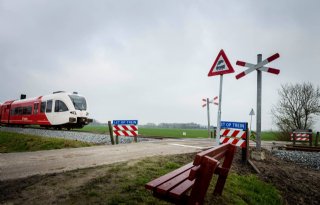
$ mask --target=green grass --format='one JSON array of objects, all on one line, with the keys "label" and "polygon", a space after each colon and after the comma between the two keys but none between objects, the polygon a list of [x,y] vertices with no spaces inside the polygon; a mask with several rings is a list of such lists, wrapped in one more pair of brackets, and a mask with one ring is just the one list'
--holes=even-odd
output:
[{"label": "green grass", "polygon": [[[207,138],[208,136],[208,132],[207,130],[197,129],[175,129],[155,128],[139,128],[139,134],[144,136],[161,137],[181,138]],[[185,134],[187,135],[183,135],[183,131]]]},{"label": "green grass", "polygon": [[[178,168],[194,159],[194,154],[183,154],[185,155],[161,156],[149,158],[143,160],[135,163],[123,163],[109,166],[104,175],[95,179],[69,195],[70,197],[62,203],[69,204],[81,204],[81,202],[85,202],[89,204],[169,204],[152,196],[152,193],[143,187],[148,182],[173,170]],[[255,175],[239,175],[232,172],[229,176],[222,196],[215,198],[212,194],[215,184],[216,178],[213,179],[206,197],[206,204],[220,204],[224,205],[239,204],[281,204],[281,197],[275,187],[259,180]]]},{"label": "green grass", "polygon": [[[208,131],[205,129],[177,129],[155,128],[139,128],[139,135],[151,137],[168,138],[207,138],[208,136]],[[103,134],[109,134],[108,126],[94,126],[88,125],[81,129],[77,129],[80,131],[96,133]],[[263,131],[261,136],[262,140],[276,140],[276,132],[270,131]],[[183,132],[187,133],[184,137]]]},{"label": "green grass", "polygon": [[15,152],[35,151],[42,150],[46,150],[66,148],[73,148],[78,147],[91,146],[92,144],[84,142],[78,141],[61,139],[57,138],[48,138],[30,135],[7,132],[4,132],[0,131],[0,153]]}]

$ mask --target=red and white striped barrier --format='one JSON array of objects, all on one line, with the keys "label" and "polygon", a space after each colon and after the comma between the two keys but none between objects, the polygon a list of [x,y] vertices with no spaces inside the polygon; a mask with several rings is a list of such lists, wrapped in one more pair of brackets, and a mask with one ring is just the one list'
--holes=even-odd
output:
[{"label": "red and white striped barrier", "polygon": [[113,125],[113,134],[116,136],[138,136],[138,126],[136,125]]},{"label": "red and white striped barrier", "polygon": [[246,138],[247,134],[246,131],[234,129],[221,129],[220,132],[220,143],[229,143],[235,145],[239,147],[244,148],[246,147]]},{"label": "red and white striped barrier", "polygon": [[294,136],[295,136],[295,140],[298,141],[309,141],[310,139],[310,133],[291,133],[291,139],[292,141]]}]

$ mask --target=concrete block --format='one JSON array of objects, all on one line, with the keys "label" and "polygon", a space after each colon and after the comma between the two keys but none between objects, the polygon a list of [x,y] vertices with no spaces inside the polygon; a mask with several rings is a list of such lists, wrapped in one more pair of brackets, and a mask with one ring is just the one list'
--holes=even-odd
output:
[{"label": "concrete block", "polygon": [[266,159],[265,151],[263,150],[260,151],[256,150],[252,150],[250,156],[252,157],[250,158],[258,161],[261,161]]}]

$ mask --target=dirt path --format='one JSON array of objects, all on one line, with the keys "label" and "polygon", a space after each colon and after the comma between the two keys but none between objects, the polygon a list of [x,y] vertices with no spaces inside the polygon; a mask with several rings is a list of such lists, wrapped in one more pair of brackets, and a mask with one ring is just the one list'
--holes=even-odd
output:
[{"label": "dirt path", "polygon": [[209,146],[214,146],[214,140],[202,139],[197,140],[165,140],[149,142],[125,144],[114,146],[109,145],[79,148],[44,151],[17,153],[0,154],[0,180],[16,179],[41,174],[46,174],[55,173],[82,168],[93,167],[95,166],[137,159],[149,156],[162,155],[167,155],[196,152]]}]

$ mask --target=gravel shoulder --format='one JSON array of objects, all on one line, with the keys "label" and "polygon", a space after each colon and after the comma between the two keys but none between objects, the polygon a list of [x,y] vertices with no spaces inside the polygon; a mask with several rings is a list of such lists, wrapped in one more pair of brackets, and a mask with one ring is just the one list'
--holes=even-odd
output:
[{"label": "gravel shoulder", "polygon": [[[0,131],[13,132],[17,133],[34,135],[39,136],[55,138],[60,138],[74,140],[82,141],[97,144],[111,144],[111,140],[109,135],[105,134],[98,134],[85,132],[75,131],[55,130],[51,129],[31,128],[6,127],[0,127]],[[129,143],[133,142],[133,137],[123,137],[119,136],[119,142],[122,143]],[[138,141],[148,141],[151,139],[142,138],[138,137]]]}]

